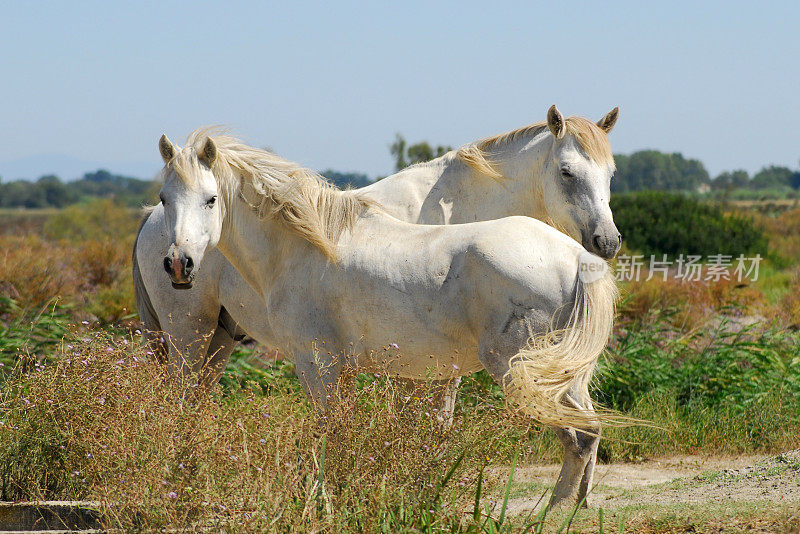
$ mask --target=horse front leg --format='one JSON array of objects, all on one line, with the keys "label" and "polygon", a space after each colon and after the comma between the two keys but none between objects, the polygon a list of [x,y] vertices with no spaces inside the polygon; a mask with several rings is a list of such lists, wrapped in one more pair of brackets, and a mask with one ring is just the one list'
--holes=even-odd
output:
[{"label": "horse front leg", "polygon": [[296,354],[294,359],[296,372],[304,391],[319,415],[324,416],[330,402],[333,398],[343,367],[342,359],[326,354],[311,352]]},{"label": "horse front leg", "polygon": [[203,390],[208,391],[212,389],[219,381],[222,374],[230,361],[230,357],[237,343],[229,334],[225,329],[218,326],[209,344],[207,352],[206,360],[200,372],[199,383]]}]

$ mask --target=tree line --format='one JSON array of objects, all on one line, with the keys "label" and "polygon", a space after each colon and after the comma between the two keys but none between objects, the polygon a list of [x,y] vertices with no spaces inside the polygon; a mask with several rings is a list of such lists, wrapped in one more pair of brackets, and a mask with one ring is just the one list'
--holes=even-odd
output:
[{"label": "tree line", "polygon": [[724,171],[712,179],[700,160],[692,159],[685,159],[681,153],[665,153],[654,150],[642,150],[629,155],[614,155],[617,168],[612,183],[612,192],[628,192],[645,190],[698,191],[706,188],[712,191],[724,192],[738,189],[757,191],[789,192],[800,189],[800,171],[781,166],[766,166],[751,177],[746,170]]},{"label": "tree line", "polygon": [[[800,171],[781,166],[770,165],[751,176],[745,170],[725,171],[712,179],[701,161],[685,158],[681,153],[666,153],[655,150],[643,150],[627,155],[615,155],[617,169],[612,180],[612,191],[618,193],[652,190],[704,193],[714,196],[737,196],[748,198],[761,196],[778,197],[800,197]],[[0,208],[18,207],[27,208],[64,207],[89,198],[113,198],[120,203],[132,207],[155,201],[158,185],[151,181],[115,174],[103,169],[84,174],[81,179],[66,183],[54,175],[43,176],[34,181],[20,180],[4,183],[0,180]],[[397,171],[414,164],[424,162],[443,155],[453,148],[446,145],[431,145],[426,141],[410,144],[399,133],[388,147]],[[328,169],[320,173],[340,188],[361,188],[373,182],[365,173],[343,172]]]}]

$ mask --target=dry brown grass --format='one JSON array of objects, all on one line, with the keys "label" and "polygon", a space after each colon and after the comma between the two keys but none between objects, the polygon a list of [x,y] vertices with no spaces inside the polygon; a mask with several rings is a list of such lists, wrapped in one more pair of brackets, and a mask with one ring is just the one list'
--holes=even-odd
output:
[{"label": "dry brown grass", "polygon": [[[422,511],[441,524],[461,518],[455,509],[472,501],[478,467],[490,461],[507,461],[530,428],[530,420],[514,417],[500,408],[481,407],[459,415],[452,430],[444,431],[436,419],[428,387],[419,388],[407,395],[397,394],[395,383],[382,377],[361,376],[355,394],[335,398],[325,424],[320,427],[295,383],[265,395],[246,388],[225,396],[197,396],[190,386],[169,376],[129,340],[97,332],[78,342],[65,344],[53,363],[22,367],[4,384],[0,406],[0,463],[3,499],[86,499],[98,501],[110,525],[127,529],[184,526],[221,528],[246,531],[377,530],[381,524],[418,520]],[[443,492],[440,483],[450,469],[457,465],[444,499],[436,496]]]},{"label": "dry brown grass", "polygon": [[[107,200],[101,200],[85,206],[73,207],[53,215],[43,225],[44,229],[20,226],[18,232],[0,234],[0,291],[16,300],[23,309],[36,308],[56,298],[72,304],[78,319],[96,318],[105,323],[117,322],[135,310],[130,269],[130,258],[136,225],[136,214]],[[102,219],[105,224],[93,226],[95,219]]]},{"label": "dry brown grass", "polygon": [[623,320],[644,321],[654,320],[666,311],[671,313],[668,320],[672,325],[681,329],[692,330],[705,326],[709,321],[717,318],[719,314],[738,316],[760,314],[766,306],[764,295],[757,289],[748,283],[731,280],[685,282],[674,278],[663,279],[658,276],[648,281],[627,283],[623,288],[623,300],[619,308]]}]

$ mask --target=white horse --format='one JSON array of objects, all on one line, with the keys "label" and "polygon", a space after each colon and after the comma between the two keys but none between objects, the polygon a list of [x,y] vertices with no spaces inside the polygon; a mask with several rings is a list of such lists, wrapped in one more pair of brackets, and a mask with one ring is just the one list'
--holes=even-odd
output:
[{"label": "white horse", "polygon": [[[619,117],[616,107],[596,123],[580,117],[564,118],[554,105],[547,113],[547,120],[472,144],[427,163],[415,165],[360,190],[364,196],[381,204],[386,212],[401,220],[423,224],[452,224],[495,219],[512,215],[530,216],[555,226],[582,243],[587,250],[606,258],[614,257],[621,240],[608,205],[613,159],[607,137]],[[245,333],[265,345],[270,336],[266,310],[262,301],[220,252],[211,249],[191,286],[171,284],[164,276],[158,262],[165,256],[169,244],[165,230],[163,206],[159,204],[142,222],[134,250],[134,283],[137,306],[146,331],[165,335],[171,359],[182,359],[203,377],[203,384],[214,385],[227,364],[236,342]],[[453,409],[456,379],[446,397],[448,409]]]},{"label": "white horse", "polygon": [[[565,448],[565,460],[550,502],[557,504],[584,499],[593,474],[586,468],[597,444],[600,418],[593,410],[587,387],[597,360],[611,333],[616,286],[603,260],[586,252],[574,239],[535,219],[516,217],[459,225],[414,225],[395,219],[359,191],[339,191],[315,174],[273,154],[247,146],[234,139],[199,130],[190,135],[185,148],[179,150],[163,135],[159,144],[164,163],[161,197],[170,247],[163,263],[173,284],[190,284],[209,250],[217,247],[264,301],[270,343],[293,359],[302,385],[316,406],[324,411],[329,392],[346,364],[367,371],[384,369],[405,379],[452,378],[486,368],[518,406],[540,421],[556,428]],[[397,343],[398,350],[385,350]]]}]

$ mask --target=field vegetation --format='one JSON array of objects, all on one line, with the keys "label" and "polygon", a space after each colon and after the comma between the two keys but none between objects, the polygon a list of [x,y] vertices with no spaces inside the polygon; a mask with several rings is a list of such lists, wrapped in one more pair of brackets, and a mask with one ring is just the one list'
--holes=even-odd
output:
[{"label": "field vegetation", "polygon": [[[132,530],[193,526],[234,531],[423,531],[427,532],[557,530],[570,519],[570,512],[510,516],[504,510],[513,482],[493,471],[560,461],[560,446],[550,431],[506,408],[501,393],[484,372],[471,376],[463,385],[452,430],[439,426],[430,384],[409,392],[382,374],[348,376],[325,426],[318,426],[288,362],[267,360],[265,349],[248,342],[238,349],[219,387],[206,396],[165,373],[140,344],[130,277],[130,255],[139,214],[104,198],[54,212],[0,214],[0,489],[3,500],[82,499],[97,501],[108,526]],[[614,210],[630,254],[677,254],[684,250],[667,242],[643,216],[638,198],[654,208],[676,201],[670,216],[683,221],[690,211],[700,217],[686,252],[707,255],[730,243],[731,252],[764,255],[758,280],[685,282],[669,278],[622,282],[617,328],[598,372],[593,396],[604,406],[651,423],[606,429],[600,450],[601,461],[636,461],[672,454],[776,454],[800,447],[800,208],[766,210],[732,205],[713,207],[650,194],[641,197],[619,196]],[[606,514],[606,531],[618,528],[671,533],[669,520],[646,522],[635,511]],[[604,516],[595,509],[578,513],[575,521],[594,532]],[[780,511],[774,520],[787,527],[797,519]],[[546,488],[537,488],[530,499],[547,501]]]}]

